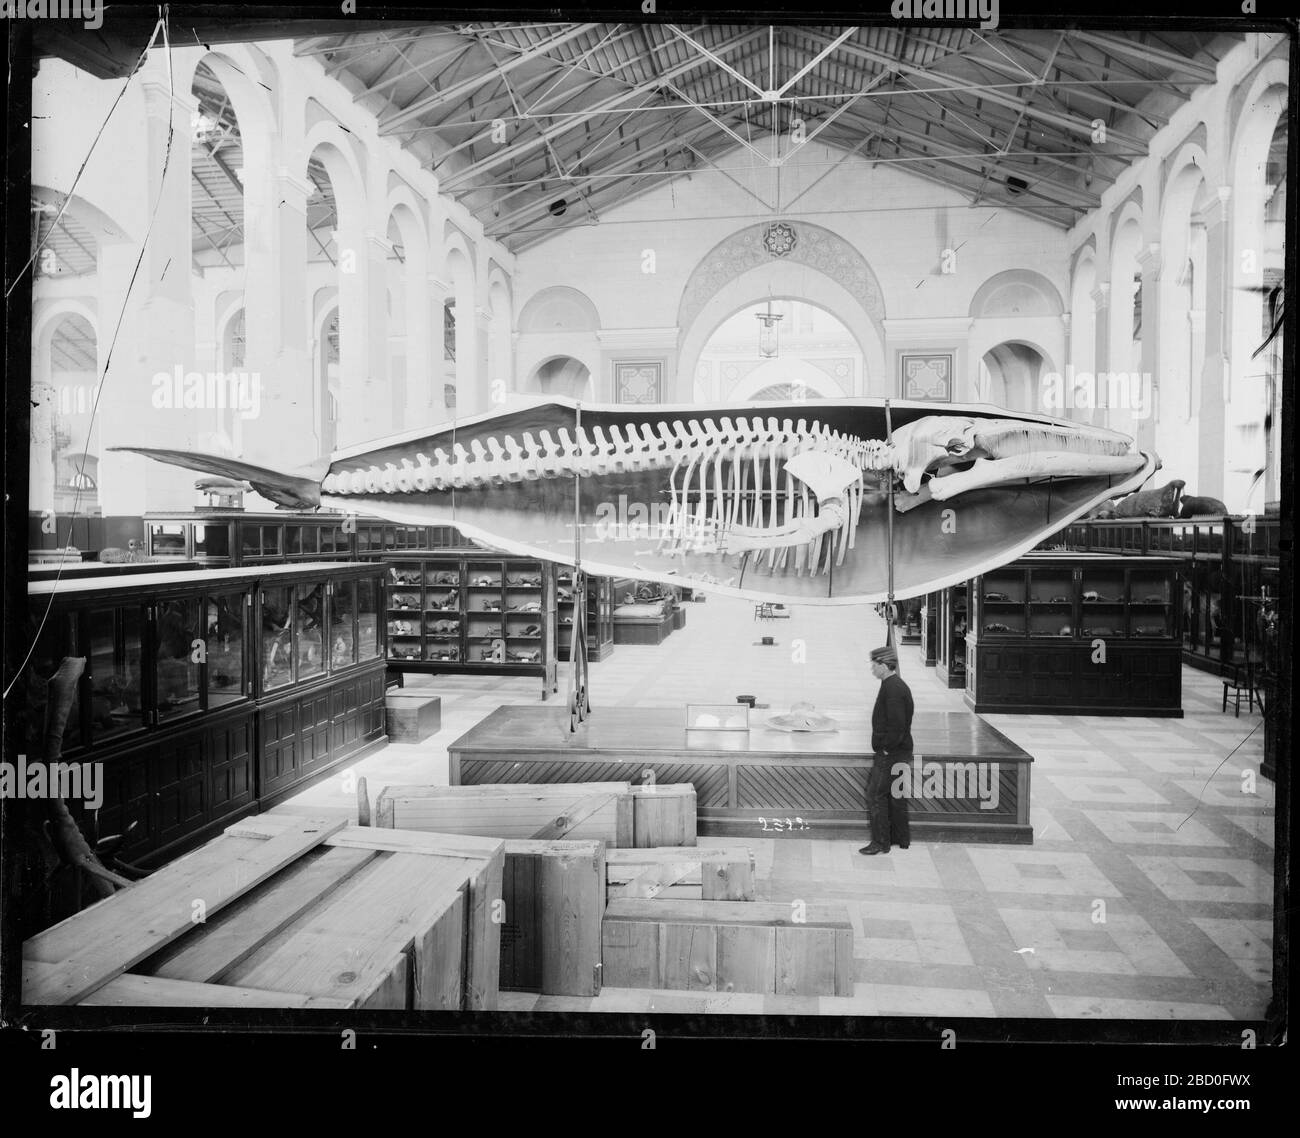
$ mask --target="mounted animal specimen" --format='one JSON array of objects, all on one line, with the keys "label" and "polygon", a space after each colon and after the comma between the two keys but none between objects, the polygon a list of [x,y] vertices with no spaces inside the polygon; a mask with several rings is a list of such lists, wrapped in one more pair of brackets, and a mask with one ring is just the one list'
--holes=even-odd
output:
[{"label": "mounted animal specimen", "polygon": [[892,401],[888,420],[883,399],[852,400],[716,406],[623,407],[551,399],[337,452],[306,473],[287,473],[233,459],[145,447],[121,447],[184,467],[241,479],[285,507],[333,509],[415,524],[452,526],[495,549],[574,564],[576,527],[583,566],[594,573],[696,585],[751,598],[837,603],[883,600],[888,594],[889,500],[892,489],[895,597],[917,596],[1012,560],[1101,503],[1143,484],[1160,464],[1114,431],[973,404],[934,414],[934,404]]}]

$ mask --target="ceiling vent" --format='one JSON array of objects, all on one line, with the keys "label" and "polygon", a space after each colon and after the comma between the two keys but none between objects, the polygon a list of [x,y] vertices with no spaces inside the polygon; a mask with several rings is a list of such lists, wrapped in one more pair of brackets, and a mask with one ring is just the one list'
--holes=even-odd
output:
[{"label": "ceiling vent", "polygon": [[1017,196],[1025,192],[1028,188],[1028,183],[1024,179],[1014,176],[1007,176],[1006,183],[1008,191],[1012,196]]}]

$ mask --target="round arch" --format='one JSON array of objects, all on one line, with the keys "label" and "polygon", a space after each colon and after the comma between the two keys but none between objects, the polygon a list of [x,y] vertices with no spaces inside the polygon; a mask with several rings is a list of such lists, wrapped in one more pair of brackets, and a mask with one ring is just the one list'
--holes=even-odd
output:
[{"label": "round arch", "polygon": [[822,308],[842,323],[854,338],[863,356],[863,389],[849,394],[890,394],[889,374],[885,364],[884,339],[876,323],[849,292],[837,281],[817,270],[801,267],[796,275],[793,266],[781,266],[774,271],[769,265],[760,265],[723,284],[703,305],[688,328],[682,330],[677,367],[676,390],[666,401],[690,402],[695,379],[701,353],[715,330],[728,319],[753,304],[769,298],[797,300]]},{"label": "round arch", "polygon": [[518,332],[552,333],[557,331],[580,332],[594,332],[603,327],[597,307],[585,293],[569,286],[550,286],[541,289],[532,295],[521,308],[518,320]]},{"label": "round arch", "polygon": [[977,367],[979,379],[975,386],[978,401],[1020,412],[1044,412],[1042,376],[1056,372],[1055,362],[1042,344],[1023,337],[1016,337],[1002,340],[983,351],[978,358]]},{"label": "round arch", "polygon": [[591,401],[594,396],[594,383],[596,374],[586,362],[574,355],[552,353],[528,367],[522,390],[526,393],[549,395],[561,395],[584,401]]},{"label": "round arch", "polygon": [[[976,291],[970,304],[969,315],[974,318],[997,317],[1013,315],[1034,316],[1061,316],[1064,311],[1064,305],[1057,287],[1042,274],[1027,269],[1008,269],[990,276]],[[1022,308],[1027,305],[1033,310],[1023,313]]]}]

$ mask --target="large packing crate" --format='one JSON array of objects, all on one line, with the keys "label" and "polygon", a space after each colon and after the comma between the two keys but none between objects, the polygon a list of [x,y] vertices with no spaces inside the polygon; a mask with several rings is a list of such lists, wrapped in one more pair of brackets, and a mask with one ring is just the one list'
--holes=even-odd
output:
[{"label": "large packing crate", "polygon": [[744,846],[710,847],[704,845],[650,849],[608,850],[606,856],[607,898],[736,901],[755,900],[754,857],[752,850]]},{"label": "large packing crate", "polygon": [[603,924],[603,976],[606,986],[816,996],[853,995],[852,928],[844,907],[757,902],[617,899],[608,903]]},{"label": "large packing crate", "polygon": [[492,1009],[497,1006],[500,925],[493,921],[491,901],[500,896],[505,853],[503,841],[385,832],[288,814],[252,817],[122,892],[42,932],[24,943],[24,1003],[202,1006],[339,1007],[408,1010]]},{"label": "large packing crate", "polygon": [[380,794],[376,803],[375,825],[394,829],[533,840],[599,840],[616,847],[632,847],[634,839],[634,799],[628,782],[593,782],[589,783],[491,784],[468,786],[387,786]]},{"label": "large packing crate", "polygon": [[634,846],[644,848],[679,846],[695,846],[697,839],[696,816],[696,792],[692,783],[637,785],[630,787],[634,800]]}]

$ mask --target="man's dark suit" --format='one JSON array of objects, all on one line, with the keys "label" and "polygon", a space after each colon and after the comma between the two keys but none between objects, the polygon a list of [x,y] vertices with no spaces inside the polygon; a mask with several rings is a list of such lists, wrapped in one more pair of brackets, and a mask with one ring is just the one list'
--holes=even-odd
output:
[{"label": "man's dark suit", "polygon": [[910,731],[914,709],[913,698],[909,688],[897,674],[892,674],[882,681],[872,714],[872,746],[875,758],[867,783],[867,805],[871,828],[871,841],[888,850],[892,842],[904,846],[910,845],[910,821],[906,798],[891,795],[892,769],[896,760],[912,762],[913,742]]}]

